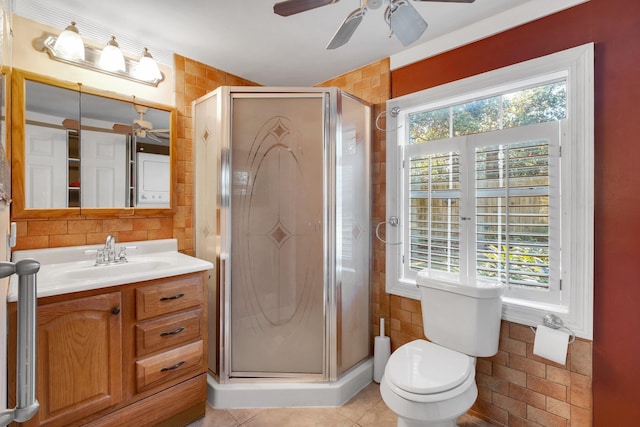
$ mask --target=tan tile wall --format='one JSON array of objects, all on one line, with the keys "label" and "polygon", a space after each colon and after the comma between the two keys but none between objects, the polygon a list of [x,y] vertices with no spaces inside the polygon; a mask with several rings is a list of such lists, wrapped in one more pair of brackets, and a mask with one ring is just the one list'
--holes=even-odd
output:
[{"label": "tan tile wall", "polygon": [[477,359],[476,376],[479,392],[479,396],[471,412],[498,425],[510,426],[587,427],[592,426],[592,341],[578,339],[570,345],[566,365],[557,364],[533,355],[534,334],[530,327],[503,321],[498,354],[490,358],[481,358]]},{"label": "tan tile wall", "polygon": [[165,216],[160,217],[148,216],[141,216],[136,214],[123,217],[105,219],[97,217],[83,216],[72,219],[64,219],[54,218],[31,220],[14,220],[17,224],[17,244],[13,250],[33,249],[80,245],[87,245],[104,243],[107,235],[112,234],[118,242],[172,238],[174,218]]}]

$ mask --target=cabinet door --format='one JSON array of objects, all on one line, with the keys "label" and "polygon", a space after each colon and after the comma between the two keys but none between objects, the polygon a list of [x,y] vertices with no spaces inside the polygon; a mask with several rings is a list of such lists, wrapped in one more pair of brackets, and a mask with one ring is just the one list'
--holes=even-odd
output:
[{"label": "cabinet door", "polygon": [[121,349],[122,323],[120,311],[121,300],[120,292],[106,294],[43,305],[38,308],[37,381],[37,397],[40,403],[40,410],[37,416],[41,425],[66,425],[74,421],[116,404],[122,400],[122,354]]}]

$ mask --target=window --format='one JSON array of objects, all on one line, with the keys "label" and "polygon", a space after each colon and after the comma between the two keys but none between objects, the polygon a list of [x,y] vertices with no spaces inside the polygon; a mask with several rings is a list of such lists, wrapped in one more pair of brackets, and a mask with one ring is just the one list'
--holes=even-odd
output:
[{"label": "window", "polygon": [[536,326],[547,312],[556,313],[579,337],[592,338],[593,232],[593,47],[587,45],[389,101],[386,109],[399,112],[388,119],[387,147],[387,215],[400,220],[387,222],[387,292],[419,299],[415,282],[418,271],[425,270],[435,279],[475,286],[484,281],[499,281],[509,286],[504,298],[504,319]]}]

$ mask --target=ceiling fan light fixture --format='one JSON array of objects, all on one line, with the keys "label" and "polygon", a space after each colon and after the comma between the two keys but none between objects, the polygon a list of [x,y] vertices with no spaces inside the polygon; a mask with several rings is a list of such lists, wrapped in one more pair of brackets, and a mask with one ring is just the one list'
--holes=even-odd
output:
[{"label": "ceiling fan light fixture", "polygon": [[138,64],[136,68],[135,73],[139,78],[146,80],[162,80],[163,77],[161,73],[158,65],[151,55],[146,47],[145,47],[142,53]]},{"label": "ceiling fan light fixture", "polygon": [[361,22],[367,9],[363,7],[352,12],[343,22],[330,41],[326,48],[328,51],[342,46],[348,42]]},{"label": "ceiling fan light fixture", "polygon": [[407,46],[418,40],[427,28],[427,23],[411,4],[406,0],[390,0],[390,3],[385,13],[385,18],[389,25],[392,31],[404,46]]},{"label": "ceiling fan light fixture", "polygon": [[101,53],[99,63],[100,68],[112,72],[124,72],[126,68],[124,56],[117,43],[114,36],[112,36],[111,40],[109,40],[104,48]]},{"label": "ceiling fan light fixture", "polygon": [[66,29],[59,34],[53,47],[57,54],[66,59],[73,60],[85,60],[85,47],[82,39],[76,26],[76,22],[71,21],[71,25],[66,27]]}]

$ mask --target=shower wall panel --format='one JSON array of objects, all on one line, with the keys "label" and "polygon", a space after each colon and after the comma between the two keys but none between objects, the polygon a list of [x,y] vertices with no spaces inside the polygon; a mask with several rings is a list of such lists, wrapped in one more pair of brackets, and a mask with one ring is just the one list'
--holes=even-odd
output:
[{"label": "shower wall panel", "polygon": [[213,274],[208,275],[208,314],[209,318],[208,327],[208,365],[210,373],[217,377],[222,344],[219,318],[221,313],[220,306],[220,252],[219,254],[221,235],[219,227],[220,221],[219,209],[220,203],[219,178],[222,148],[218,104],[220,100],[217,93],[212,93],[205,98],[194,104],[193,112],[194,118],[193,138],[194,148],[194,171],[196,175],[194,193],[194,210],[196,219],[195,236],[196,255],[213,263],[215,267]]},{"label": "shower wall panel", "polygon": [[340,358],[337,370],[339,375],[367,357],[369,353],[369,312],[370,228],[370,169],[369,144],[371,136],[370,109],[359,101],[343,93],[341,107],[341,141],[337,146],[336,186],[338,246],[337,263],[338,303]]}]

